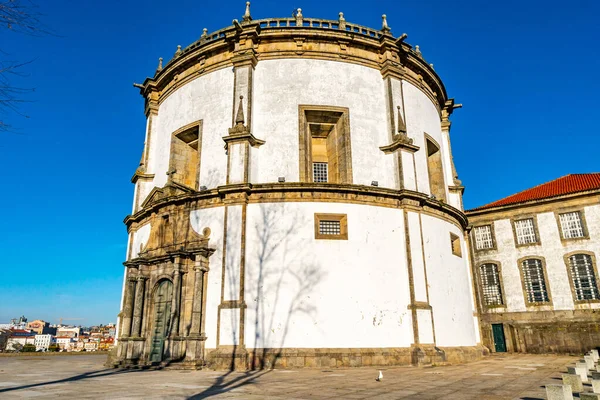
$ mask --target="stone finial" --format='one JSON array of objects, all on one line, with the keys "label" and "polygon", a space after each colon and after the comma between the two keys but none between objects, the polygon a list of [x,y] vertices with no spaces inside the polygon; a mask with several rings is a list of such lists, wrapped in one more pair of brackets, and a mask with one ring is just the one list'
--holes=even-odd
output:
[{"label": "stone finial", "polygon": [[420,46],[418,45],[416,45],[415,48],[415,53],[416,53],[418,57],[423,58],[422,54],[420,50]]},{"label": "stone finial", "polygon": [[206,37],[207,39],[208,33],[207,35],[208,30],[207,28],[203,28],[203,32],[201,36],[201,38],[205,39]]},{"label": "stone finial", "polygon": [[339,29],[344,30],[346,29],[346,20],[345,20],[343,12],[340,12],[339,15],[338,25]]},{"label": "stone finial", "polygon": [[163,58],[161,57],[159,57],[159,60],[156,72],[160,72],[163,68]]},{"label": "stone finial", "polygon": [[174,55],[175,57],[179,57],[180,56],[182,52],[181,47],[181,45],[179,45],[178,44],[177,49]]},{"label": "stone finial", "polygon": [[302,26],[303,22],[303,18],[302,9],[300,8],[298,8],[296,14],[296,26]]},{"label": "stone finial", "polygon": [[243,97],[244,96],[240,95],[240,100],[238,110],[237,112],[235,121],[236,125],[243,125],[245,121],[244,122],[243,103]]},{"label": "stone finial", "polygon": [[384,13],[382,16],[382,26],[381,30],[383,33],[387,33],[391,32],[391,28],[389,26],[387,22],[387,17]]},{"label": "stone finial", "polygon": [[252,18],[250,12],[250,4],[252,4],[248,1],[247,0],[246,5],[245,13],[242,18],[243,22],[248,22],[252,20]]},{"label": "stone finial", "polygon": [[434,65],[435,64],[431,63],[428,65],[432,68],[430,69],[434,69]]},{"label": "stone finial", "polygon": [[405,123],[402,117],[400,106],[397,106],[398,114],[398,125],[397,130],[399,134],[406,135],[407,131]]}]

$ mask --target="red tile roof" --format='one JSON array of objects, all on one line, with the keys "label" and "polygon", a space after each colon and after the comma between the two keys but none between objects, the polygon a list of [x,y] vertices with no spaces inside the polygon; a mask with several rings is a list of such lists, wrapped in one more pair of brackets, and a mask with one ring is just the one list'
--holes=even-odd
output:
[{"label": "red tile roof", "polygon": [[467,211],[475,211],[484,210],[492,208],[510,205],[551,198],[581,192],[600,189],[600,173],[589,173],[585,174],[570,174],[512,195],[488,204]]}]

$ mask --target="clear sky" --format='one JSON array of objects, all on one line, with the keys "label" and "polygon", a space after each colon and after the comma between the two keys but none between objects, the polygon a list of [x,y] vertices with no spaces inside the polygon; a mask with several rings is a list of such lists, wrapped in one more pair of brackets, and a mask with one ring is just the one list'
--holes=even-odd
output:
[{"label": "clear sky", "polygon": [[[95,1],[37,0],[43,20],[56,35],[33,37],[0,31],[1,59],[36,60],[26,67],[27,77],[14,79],[15,84],[36,89],[22,109],[30,118],[13,115],[2,117],[18,129],[18,133],[0,133],[0,166],[2,223],[0,227],[0,323],[23,314],[31,319],[85,318],[84,325],[115,321],[119,308],[127,234],[122,220],[131,210],[133,186],[129,181],[140,159],[144,137],[143,99],[131,85],[154,73],[158,57],[171,58],[179,43],[184,47],[199,38],[205,26],[210,32],[231,24],[233,18],[241,19],[245,5],[244,0],[197,1],[187,0],[155,1],[111,0]],[[597,104],[600,64],[600,2],[593,0],[445,1],[270,1],[256,0],[251,4],[253,18],[291,16],[292,10],[301,6],[305,17],[335,19],[342,10],[347,21],[380,28],[384,12],[395,36],[408,32],[407,42],[420,45],[423,54],[441,76],[451,97],[465,106],[453,114],[452,147],[459,175],[466,187],[464,202],[469,209],[566,174],[599,171],[597,155],[600,143]]]}]

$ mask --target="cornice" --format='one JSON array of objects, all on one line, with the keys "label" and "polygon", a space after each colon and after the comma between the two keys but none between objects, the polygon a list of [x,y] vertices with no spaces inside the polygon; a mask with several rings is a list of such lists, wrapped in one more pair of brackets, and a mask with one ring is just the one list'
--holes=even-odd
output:
[{"label": "cornice", "polygon": [[136,85],[144,97],[160,103],[179,87],[202,75],[227,67],[249,65],[254,66],[262,60],[294,58],[330,60],[357,64],[380,70],[384,76],[391,76],[408,81],[424,92],[433,102],[440,112],[448,99],[444,85],[435,71],[410,45],[404,42],[406,35],[395,38],[390,34],[370,28],[344,22],[343,29],[338,28],[339,24],[336,20],[304,19],[304,26],[292,26],[295,22],[292,18],[258,20],[230,26],[210,34],[203,34],[200,39],[176,54],[165,66],[158,69],[154,77],[147,78],[142,85]]},{"label": "cornice", "polygon": [[465,230],[467,226],[467,218],[464,212],[445,203],[434,199],[425,194],[409,190],[399,190],[370,186],[346,184],[311,183],[291,182],[289,183],[252,184],[241,184],[225,185],[209,190],[189,192],[162,198],[145,206],[134,214],[126,217],[124,221],[129,230],[133,224],[139,224],[165,207],[173,205],[190,204],[198,209],[222,206],[234,203],[252,203],[297,202],[309,201],[322,202],[359,203],[368,205],[397,208],[404,208],[416,210],[430,210],[446,217]]},{"label": "cornice", "polygon": [[571,200],[582,197],[596,197],[600,195],[600,190],[596,189],[593,190],[580,192],[547,198],[512,204],[482,209],[476,209],[466,210],[465,213],[469,218],[474,217],[519,209],[523,209],[536,206]]}]

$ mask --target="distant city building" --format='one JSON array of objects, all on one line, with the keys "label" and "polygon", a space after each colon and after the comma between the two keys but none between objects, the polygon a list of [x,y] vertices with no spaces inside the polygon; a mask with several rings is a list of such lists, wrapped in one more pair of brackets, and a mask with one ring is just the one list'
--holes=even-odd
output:
[{"label": "distant city building", "polygon": [[56,328],[50,327],[49,323],[42,320],[36,320],[27,323],[26,329],[30,330],[38,334],[55,334],[56,332]]},{"label": "distant city building", "polygon": [[36,336],[35,334],[35,339],[34,343],[36,347],[36,351],[47,351],[50,345],[54,343],[55,343],[54,336],[50,334],[37,334]]},{"label": "distant city building", "polygon": [[598,267],[597,261],[600,256],[600,173],[568,175],[483,206],[467,211],[468,218],[473,227],[470,233],[473,256],[473,271],[481,325],[483,344],[493,351],[582,353],[597,346],[600,342],[600,297]]},{"label": "distant city building", "polygon": [[78,338],[80,336],[81,332],[81,328],[79,327],[69,327],[61,326],[56,328],[56,336],[66,336],[74,338]]},{"label": "distant city building", "polygon": [[24,346],[28,344],[35,345],[35,334],[27,330],[15,329],[16,330],[11,330],[6,347],[6,351],[18,351],[22,350]]},{"label": "distant city building", "polygon": [[76,342],[72,337],[66,336],[57,336],[56,338],[55,336],[56,343],[61,351],[69,351],[73,350],[76,346]]},{"label": "distant city building", "polygon": [[23,316],[19,317],[21,318],[15,318],[10,321],[10,323],[6,323],[0,324],[0,329],[14,329],[23,330],[27,328],[27,318]]}]

